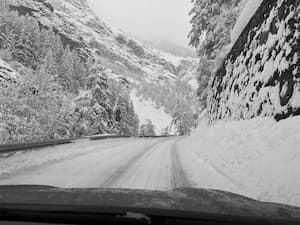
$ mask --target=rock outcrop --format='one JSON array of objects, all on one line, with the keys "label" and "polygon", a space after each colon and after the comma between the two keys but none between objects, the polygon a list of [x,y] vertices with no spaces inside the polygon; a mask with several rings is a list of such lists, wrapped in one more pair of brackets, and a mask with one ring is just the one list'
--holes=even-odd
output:
[{"label": "rock outcrop", "polygon": [[221,119],[231,119],[235,120],[248,119],[259,116],[271,116],[278,120],[293,116],[300,114],[300,10],[299,1],[295,0],[264,0],[240,36],[235,43],[212,81],[208,107],[209,117],[211,123]]}]

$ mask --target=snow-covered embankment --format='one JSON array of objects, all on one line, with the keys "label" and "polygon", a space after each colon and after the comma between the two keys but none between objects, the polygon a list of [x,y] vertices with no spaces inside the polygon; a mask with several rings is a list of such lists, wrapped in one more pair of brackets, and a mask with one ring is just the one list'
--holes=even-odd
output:
[{"label": "snow-covered embankment", "polygon": [[[209,188],[231,191],[240,193],[259,200],[284,203],[300,206],[300,154],[299,150],[300,144],[300,116],[277,122],[269,118],[258,118],[250,120],[229,122],[219,122],[213,126],[207,126],[204,121],[191,136],[179,143],[179,147],[183,152],[190,151],[214,171],[230,181],[237,188],[225,187],[220,184],[210,186]],[[198,176],[199,179],[194,181],[202,188],[205,184],[207,177]]]}]

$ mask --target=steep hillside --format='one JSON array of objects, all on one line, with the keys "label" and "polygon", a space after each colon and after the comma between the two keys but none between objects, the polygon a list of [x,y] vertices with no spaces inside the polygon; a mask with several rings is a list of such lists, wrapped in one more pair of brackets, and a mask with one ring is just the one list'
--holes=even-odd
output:
[{"label": "steep hillside", "polygon": [[[109,84],[102,86],[108,89],[107,95],[112,92],[112,105],[102,105],[106,112],[104,116],[97,118],[105,123],[98,130],[92,132],[118,132],[118,121],[111,121],[116,119],[117,108],[119,97],[113,96],[122,94],[127,96],[122,100],[130,108],[134,107],[130,100],[130,93],[134,88],[138,90],[145,85],[171,83],[181,80],[187,83],[194,84],[196,71],[196,62],[192,59],[183,59],[175,63],[168,57],[162,54],[158,51],[122,33],[115,31],[98,18],[89,7],[86,0],[8,0],[7,5],[10,10],[17,12],[19,16],[25,16],[26,20],[31,20],[34,27],[36,22],[43,32],[49,30],[50,36],[53,36],[52,32],[58,36],[62,44],[66,55],[71,54],[71,61],[78,61],[79,68],[77,68],[75,62],[73,68],[68,71],[72,74],[71,70],[78,70],[76,75],[75,84],[71,79],[69,83],[63,84],[64,88],[77,88],[74,90],[67,90],[67,94],[71,91],[71,105],[78,104],[78,98],[82,105],[82,99],[91,98],[90,92],[90,88],[97,88],[94,86],[87,86],[86,80],[92,79],[91,73],[97,74],[98,78]],[[44,58],[39,55],[40,59],[36,60],[36,56],[31,56],[31,51],[25,53],[29,55],[30,60],[26,64],[22,58],[22,49],[17,49],[19,55],[16,55],[16,45],[12,50],[13,59],[35,73],[44,62]],[[157,107],[163,107],[155,96],[151,96]],[[58,68],[60,72],[60,76],[65,77],[61,67],[62,62],[58,62]],[[92,124],[86,124],[84,119],[81,126],[85,130]],[[94,104],[93,109],[93,113],[99,111],[98,106]],[[61,48],[59,44],[55,44],[54,49]],[[86,131],[82,132],[80,131],[77,135],[87,134]],[[115,93],[118,88],[124,93]],[[87,110],[84,114],[92,113]],[[176,112],[165,112],[171,114]],[[93,77],[93,82],[97,81]],[[5,49],[7,46],[1,46]],[[96,65],[97,69],[93,69]],[[109,119],[105,116],[109,115]],[[176,103],[174,99],[174,106]]]},{"label": "steep hillside", "polygon": [[14,0],[9,0],[10,7],[22,14],[28,13],[37,18],[42,26],[53,27],[65,39],[64,43],[69,45],[74,48],[81,47],[88,52],[92,51],[100,58],[103,65],[112,70],[115,74],[124,75],[136,80],[144,80],[142,79],[152,80],[161,77],[164,79],[171,79],[176,77],[176,67],[170,62],[156,54],[153,49],[145,46],[136,40],[126,37],[125,34],[114,32],[103,22],[97,17],[89,7],[86,0],[49,0],[45,1],[31,0],[22,1]]},{"label": "steep hillside", "polygon": [[169,41],[163,40],[164,41],[155,40],[151,41],[142,41],[151,46],[152,46],[157,49],[161,49],[163,51],[171,54],[177,56],[182,57],[186,57],[196,58],[197,56],[195,51],[191,49],[187,48],[185,48]]},{"label": "steep hillside", "polygon": [[300,39],[299,20],[299,1],[283,1],[263,0],[260,6],[235,43],[230,52],[227,56],[222,66],[218,71],[211,85],[212,85],[209,103],[209,111],[210,121],[213,122],[219,119],[248,119],[259,116],[272,116],[279,120],[291,116],[300,114],[300,98],[299,43]]}]

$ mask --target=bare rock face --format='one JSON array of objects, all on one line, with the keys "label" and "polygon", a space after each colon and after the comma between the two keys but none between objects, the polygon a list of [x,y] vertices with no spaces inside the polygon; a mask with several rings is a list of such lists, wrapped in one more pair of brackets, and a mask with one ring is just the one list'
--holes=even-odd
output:
[{"label": "bare rock face", "polygon": [[299,1],[269,0],[265,0],[247,26],[227,56],[222,66],[217,72],[215,77],[211,84],[212,90],[210,94],[208,111],[211,122],[221,119],[248,119],[259,116],[273,116],[277,120],[300,114],[300,10]]}]

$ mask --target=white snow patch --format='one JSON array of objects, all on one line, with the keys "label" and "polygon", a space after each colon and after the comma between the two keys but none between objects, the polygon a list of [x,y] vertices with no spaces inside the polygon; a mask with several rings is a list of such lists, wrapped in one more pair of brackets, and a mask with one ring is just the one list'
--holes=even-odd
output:
[{"label": "white snow patch", "polygon": [[234,43],[235,43],[240,35],[243,31],[245,27],[246,27],[250,20],[254,15],[256,11],[263,1],[264,0],[248,0],[237,21],[231,33],[231,42]]},{"label": "white snow patch", "polygon": [[[158,135],[162,134],[162,132],[166,127],[170,127],[172,122],[172,117],[168,114],[165,112],[164,108],[158,108],[154,102],[150,100],[145,100],[141,97],[137,96],[135,91],[131,92],[131,99],[133,103],[135,112],[137,114],[140,121],[140,124],[147,123],[148,120],[152,121],[152,122],[155,127],[155,131],[156,135]],[[172,130],[172,134],[176,133]]]},{"label": "white snow patch", "polygon": [[137,213],[127,212],[125,216],[123,217],[128,218],[139,220],[143,220],[147,221],[148,224],[151,224],[151,220],[150,217],[147,216],[143,214]]},{"label": "white snow patch", "polygon": [[[195,158],[207,167],[228,181],[228,183],[222,182],[212,182],[209,177],[201,176],[200,168],[192,178],[195,186],[203,187],[203,183],[210,188],[225,190],[239,193],[259,200],[275,202],[300,206],[300,154],[299,150],[300,142],[300,117],[294,117],[278,122],[276,122],[270,118],[259,118],[243,121],[219,122],[215,125],[210,127],[203,121],[192,135],[178,144],[183,155],[189,155],[187,152],[194,154]],[[192,167],[190,160],[185,163],[186,168]],[[197,167],[190,171],[197,171]]]},{"label": "white snow patch", "polygon": [[172,63],[175,67],[176,65],[176,67],[180,65],[182,60],[186,59],[186,58],[174,55],[173,54],[162,51],[159,51],[159,56],[163,58],[167,61]]},{"label": "white snow patch", "polygon": [[193,78],[188,82],[189,84],[193,89],[193,90],[197,90],[199,86],[198,82],[196,78]]},{"label": "white snow patch", "polygon": [[295,88],[297,88],[294,92],[291,103],[291,106],[295,108],[298,107],[300,107],[300,85],[299,85]]},{"label": "white snow patch", "polygon": [[6,82],[12,80],[16,80],[21,76],[11,68],[10,65],[0,58],[0,83],[2,82]]}]

